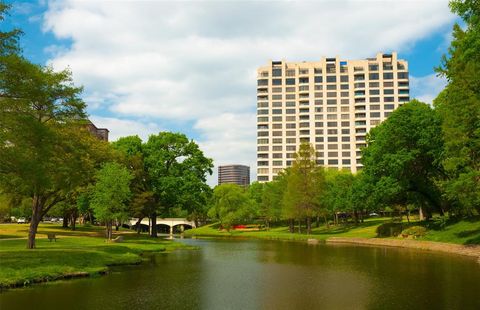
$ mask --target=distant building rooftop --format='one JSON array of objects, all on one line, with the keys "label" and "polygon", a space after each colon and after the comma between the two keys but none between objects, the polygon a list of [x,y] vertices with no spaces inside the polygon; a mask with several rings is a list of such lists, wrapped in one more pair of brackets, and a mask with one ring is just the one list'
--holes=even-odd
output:
[{"label": "distant building rooftop", "polygon": [[89,131],[93,134],[99,139],[104,141],[108,141],[109,137],[109,130],[106,128],[99,128],[89,120],[88,119],[87,127]]}]

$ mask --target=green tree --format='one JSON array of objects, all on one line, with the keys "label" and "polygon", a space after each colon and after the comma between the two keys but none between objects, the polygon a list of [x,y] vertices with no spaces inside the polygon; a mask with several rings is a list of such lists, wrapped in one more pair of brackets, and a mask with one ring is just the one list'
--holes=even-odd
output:
[{"label": "green tree", "polygon": [[262,218],[265,218],[265,214],[261,211],[264,211],[262,207],[262,199],[265,185],[266,184],[257,182],[254,182],[250,184],[246,190],[246,193],[251,203],[251,208],[253,212],[252,217],[254,216]]},{"label": "green tree", "polygon": [[130,196],[130,183],[133,178],[132,174],[124,167],[117,163],[107,163],[96,173],[96,182],[93,188],[91,196],[91,205],[94,211],[96,218],[104,222],[106,226],[106,237],[109,241],[112,237],[112,226],[114,221],[120,222],[128,217],[128,211],[126,203]]},{"label": "green tree", "polygon": [[453,30],[453,39],[448,52],[448,56],[444,56],[441,65],[437,70],[442,76],[446,77],[448,84],[435,100],[434,104],[442,119],[442,127],[445,144],[445,151],[442,163],[447,173],[447,179],[441,183],[447,198],[454,202],[457,213],[471,213],[475,209],[480,215],[480,73],[480,4],[478,0],[469,0],[461,1],[457,0],[449,2],[452,11],[460,16],[465,23],[465,27],[455,24]]},{"label": "green tree", "polygon": [[364,173],[379,187],[385,189],[383,198],[385,203],[407,203],[415,200],[420,208],[420,216],[426,215],[428,217],[429,211],[433,208],[441,212],[443,210],[440,198],[440,191],[435,181],[443,175],[443,170],[439,159],[443,150],[443,145],[440,120],[437,113],[429,105],[413,100],[394,111],[387,120],[371,130],[367,136],[367,146],[362,152],[362,162],[364,166]]},{"label": "green tree", "polygon": [[155,207],[150,215],[152,227],[151,236],[157,237],[156,222],[156,218],[158,214],[165,216],[171,215],[173,211],[179,208],[185,210],[191,214],[207,203],[207,199],[211,190],[206,183],[206,173],[211,174],[213,165],[211,159],[205,157],[203,153],[198,146],[193,140],[189,140],[184,134],[167,132],[162,132],[157,135],[151,135],[143,147],[145,167],[155,202]]},{"label": "green tree", "polygon": [[352,194],[352,188],[355,178],[350,171],[333,169],[329,169],[326,171],[325,182],[325,189],[320,199],[321,202],[328,211],[328,213],[333,214],[335,223],[339,224],[338,213],[349,212],[353,211]]},{"label": "green tree", "polygon": [[93,210],[91,206],[90,199],[90,194],[88,190],[84,190],[86,191],[80,193],[77,197],[76,204],[79,214],[81,214],[83,218],[83,223],[85,223],[89,220],[91,224],[95,223],[93,221]]},{"label": "green tree", "polygon": [[300,219],[306,219],[307,234],[311,234],[311,220],[313,216],[317,215],[320,207],[318,196],[319,197],[323,188],[324,178],[323,169],[317,169],[315,161],[315,150],[309,143],[304,143],[300,145],[299,151],[295,155],[295,160],[287,175],[287,184],[284,197],[284,205],[287,213],[295,218],[299,221],[299,232],[300,230]]},{"label": "green tree", "polygon": [[123,154],[123,161],[135,177],[132,187],[133,198],[130,204],[131,210],[130,214],[139,218],[137,225],[140,223],[141,219],[148,216],[151,221],[151,236],[157,237],[156,219],[158,215],[165,216],[182,216],[186,214],[196,221],[206,214],[205,207],[212,191],[206,183],[206,174],[212,172],[212,160],[205,157],[195,142],[190,140],[185,135],[178,133],[162,132],[157,135],[150,136],[147,142],[143,143],[138,136],[124,137],[113,143],[114,148]]},{"label": "green tree", "polygon": [[222,184],[215,187],[213,191],[212,202],[212,206],[208,213],[209,217],[219,220],[223,228],[230,232],[232,225],[242,220],[251,215],[251,205],[252,203],[245,192],[244,188],[235,184]]},{"label": "green tree", "polygon": [[[271,222],[277,221],[281,218],[282,214],[283,200],[283,196],[286,186],[286,181],[284,173],[280,173],[275,180],[263,184],[263,188],[260,207],[259,214],[264,217],[266,224],[267,229],[269,228]],[[290,229],[293,231],[293,228]]]},{"label": "green tree", "polygon": [[112,143],[114,149],[120,152],[121,161],[125,164],[133,175],[134,179],[131,183],[132,198],[130,201],[130,210],[129,212],[131,216],[138,218],[136,225],[138,233],[141,230],[140,224],[143,219],[153,213],[156,207],[156,203],[149,176],[145,168],[143,143],[139,136],[126,136],[128,137],[123,137]]},{"label": "green tree", "polygon": [[[16,56],[20,53],[19,38],[22,34],[21,30],[16,28],[9,31],[3,32],[5,31],[0,31],[0,57],[2,64],[5,60],[5,57],[13,55]],[[0,2],[0,22],[3,21],[8,13],[8,11],[12,6],[4,3],[5,2]]]},{"label": "green tree", "polygon": [[[80,125],[75,125],[67,123],[56,123],[52,121],[45,123],[40,123],[29,115],[21,114],[14,116],[0,117],[4,120],[10,118],[4,123],[0,121],[2,132],[0,136],[0,185],[5,192],[11,195],[18,195],[32,198],[32,209],[31,222],[29,231],[28,248],[35,248],[35,237],[38,225],[43,216],[54,206],[58,203],[66,200],[71,192],[81,185],[90,180],[96,166],[107,157],[108,145],[103,145]],[[8,126],[15,123],[19,126]]]},{"label": "green tree", "polygon": [[[32,213],[27,246],[34,249],[37,227],[42,217],[56,204],[66,199],[69,192],[85,182],[93,171],[102,148],[99,142],[88,133],[82,122],[85,116],[85,105],[80,96],[82,88],[74,86],[69,70],[56,72],[51,68],[33,64],[20,56],[17,41],[19,32],[15,30],[8,33],[1,32],[0,71],[0,186],[5,193],[10,195],[28,197],[32,200]],[[6,8],[3,3],[0,7],[2,18]]]}]

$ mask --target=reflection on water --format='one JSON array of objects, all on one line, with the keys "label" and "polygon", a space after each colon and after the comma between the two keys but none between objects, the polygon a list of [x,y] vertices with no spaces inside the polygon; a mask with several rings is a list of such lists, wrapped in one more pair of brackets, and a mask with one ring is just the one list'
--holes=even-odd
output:
[{"label": "reflection on water", "polygon": [[181,241],[199,246],[199,251],[180,251],[152,256],[150,262],[137,266],[115,268],[112,273],[104,277],[75,280],[8,291],[0,295],[0,309],[7,309],[227,309],[454,309],[480,309],[480,265],[472,259],[405,249],[381,248],[341,245],[311,245],[291,242],[242,240],[197,240],[185,239]]}]

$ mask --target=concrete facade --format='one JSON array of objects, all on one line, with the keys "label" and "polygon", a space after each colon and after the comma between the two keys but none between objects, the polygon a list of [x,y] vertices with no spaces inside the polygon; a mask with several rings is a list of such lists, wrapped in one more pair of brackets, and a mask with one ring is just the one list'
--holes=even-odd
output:
[{"label": "concrete facade", "polygon": [[375,58],[369,58],[361,60],[345,60],[338,58],[323,58],[317,62],[298,62],[272,61],[257,70],[257,179],[261,182],[271,181],[281,171],[292,164],[294,154],[302,142],[309,142],[315,147],[317,164],[340,169],[349,169],[354,173],[362,168],[360,149],[365,146],[366,133],[388,117],[393,110],[410,100],[409,89],[408,62],[398,59],[395,52],[391,54],[378,53]]}]

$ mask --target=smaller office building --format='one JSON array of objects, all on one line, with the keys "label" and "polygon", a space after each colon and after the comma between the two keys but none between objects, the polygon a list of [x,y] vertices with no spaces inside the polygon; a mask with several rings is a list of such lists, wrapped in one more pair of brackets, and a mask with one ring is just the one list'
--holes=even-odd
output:
[{"label": "smaller office building", "polygon": [[109,142],[109,130],[106,128],[99,128],[89,120],[88,121],[86,125],[86,126],[89,132],[91,133],[99,139],[105,141]]},{"label": "smaller office building", "polygon": [[218,185],[225,184],[237,184],[243,186],[248,186],[250,183],[250,167],[245,165],[224,165],[218,167]]}]

